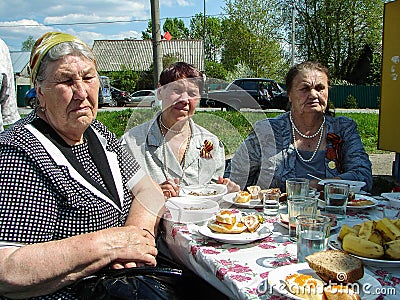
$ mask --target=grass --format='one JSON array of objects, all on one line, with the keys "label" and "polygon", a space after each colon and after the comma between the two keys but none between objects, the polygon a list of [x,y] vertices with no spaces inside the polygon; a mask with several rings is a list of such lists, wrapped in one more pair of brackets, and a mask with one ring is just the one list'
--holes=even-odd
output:
[{"label": "grass", "polygon": [[[226,155],[233,155],[243,139],[251,132],[252,126],[256,121],[268,117],[273,118],[281,113],[248,112],[222,111],[202,111],[195,114],[193,118],[195,122],[217,135],[223,143],[225,147]],[[116,134],[119,139],[125,131],[146,121],[152,119],[155,111],[150,109],[128,109],[123,111],[111,112],[99,112],[97,119],[106,125],[110,130]],[[349,113],[336,113],[337,116],[341,115],[349,117],[356,121],[362,141],[367,153],[387,153],[387,151],[377,150],[378,134],[378,122],[379,114]]]}]

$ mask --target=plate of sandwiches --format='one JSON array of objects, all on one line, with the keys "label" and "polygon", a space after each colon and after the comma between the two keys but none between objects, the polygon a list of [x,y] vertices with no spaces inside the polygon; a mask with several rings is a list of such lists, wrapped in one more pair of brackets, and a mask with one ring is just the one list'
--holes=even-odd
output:
[{"label": "plate of sandwiches", "polygon": [[382,287],[378,280],[368,274],[364,273],[364,267],[362,261],[341,251],[333,250],[328,250],[315,253],[306,257],[306,262],[297,264],[286,265],[275,269],[269,272],[268,279],[269,286],[278,293],[292,299],[333,300],[371,300],[377,298],[376,291]]},{"label": "plate of sandwiches", "polygon": [[378,201],[372,197],[367,196],[359,194],[355,194],[355,196],[353,199],[349,199],[347,205],[347,209],[353,209],[351,210],[361,209],[365,209],[375,207],[377,204],[378,206]]},{"label": "plate of sandwiches", "polygon": [[286,199],[286,193],[281,193],[280,188],[262,189],[258,186],[251,186],[247,187],[247,191],[242,190],[235,193],[231,193],[227,194],[222,197],[223,200],[238,207],[245,208],[263,208],[263,195],[270,193],[278,193],[280,196],[280,204]]},{"label": "plate of sandwiches", "polygon": [[207,237],[212,238],[220,242],[234,244],[247,244],[266,237],[272,234],[270,230],[260,222],[260,218],[256,214],[242,215],[241,211],[235,210],[225,209],[220,211],[206,224],[198,228],[199,233]]},{"label": "plate of sandwiches", "polygon": [[[328,216],[331,220],[331,231],[336,229],[339,228],[340,224],[338,224],[337,220],[336,215],[333,214],[323,213],[318,212],[318,216],[320,214],[324,216]],[[280,214],[278,224],[279,224],[285,228],[289,229],[289,219],[288,214]]]}]

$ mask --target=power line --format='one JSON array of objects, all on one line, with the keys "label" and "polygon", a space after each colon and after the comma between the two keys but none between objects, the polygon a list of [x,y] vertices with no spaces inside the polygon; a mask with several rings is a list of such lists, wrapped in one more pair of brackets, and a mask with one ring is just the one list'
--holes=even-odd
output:
[{"label": "power line", "polygon": [[[85,25],[106,24],[126,23],[141,22],[147,22],[151,20],[152,19],[144,19],[140,20],[136,20],[122,21],[123,20],[115,21],[107,21],[87,22],[65,23],[42,24],[28,24],[24,25],[20,24],[14,25],[0,25],[0,28],[9,28],[30,27],[51,26],[70,26]],[[185,17],[170,17],[160,18],[160,20],[173,19],[177,18],[178,19],[190,19],[196,16],[187,16]],[[226,14],[219,14],[215,15],[207,15],[207,17],[222,17],[228,15]]]}]

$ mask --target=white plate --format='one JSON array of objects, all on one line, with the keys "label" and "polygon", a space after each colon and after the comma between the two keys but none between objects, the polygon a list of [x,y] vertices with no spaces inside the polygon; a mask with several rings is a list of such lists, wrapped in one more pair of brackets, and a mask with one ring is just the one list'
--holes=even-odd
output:
[{"label": "white plate", "polygon": [[262,208],[263,206],[263,204],[261,200],[257,199],[250,199],[250,201],[245,203],[237,203],[234,201],[237,194],[236,192],[234,193],[230,193],[223,196],[222,199],[223,200],[238,207],[245,208]]},{"label": "white plate", "polygon": [[327,183],[337,183],[348,184],[350,185],[350,189],[355,193],[359,193],[362,187],[363,187],[367,184],[365,182],[359,181],[355,181],[336,179],[324,179],[326,180],[319,181],[318,184],[320,185],[324,185]]},{"label": "white plate", "polygon": [[375,207],[379,202],[375,199],[372,197],[367,196],[365,195],[355,194],[355,198],[356,200],[360,199],[364,199],[372,201],[375,204],[360,206],[353,206],[347,205],[347,209],[357,210],[361,209],[365,209]]},{"label": "white plate", "polygon": [[[367,258],[359,256],[352,254],[348,253],[351,255],[358,258],[364,262],[364,264],[373,266],[389,268],[399,268],[400,266],[400,260],[393,260],[379,259]],[[337,234],[330,236],[328,244],[330,248],[343,251],[341,243],[338,239],[338,234]]]},{"label": "white plate", "polygon": [[267,227],[262,224],[260,226],[256,231],[252,233],[248,232],[244,232],[239,234],[230,234],[214,232],[206,225],[201,226],[198,231],[203,235],[207,237],[212,238],[216,240],[224,243],[235,244],[245,244],[253,242],[257,240],[262,239],[270,235],[271,235],[271,231]]},{"label": "white plate", "polygon": [[390,201],[390,205],[397,208],[400,208],[400,193],[396,192],[391,192],[393,193],[382,193],[381,196],[389,200]]},{"label": "white plate", "polygon": [[[205,185],[195,185],[181,186],[179,192],[179,196],[187,197],[191,197],[197,199],[207,199],[217,201],[223,197],[227,192],[227,186],[223,184],[209,184]],[[194,195],[191,193],[197,193],[201,195]]]},{"label": "white plate", "polygon": [[[282,222],[281,218],[280,217],[277,223],[283,227],[287,229],[289,229],[289,224],[285,222]],[[331,231],[336,230],[338,228],[339,228],[340,225],[338,220],[337,219],[336,224],[335,226],[331,226]]]},{"label": "white plate", "polygon": [[[291,274],[298,273],[310,275],[318,279],[320,279],[313,270],[309,267],[308,263],[302,263],[296,264],[286,265],[275,269],[268,273],[268,282],[269,286],[273,288],[277,292],[292,299],[298,299],[300,300],[303,299],[289,292],[286,286],[285,281],[286,276]],[[371,291],[371,293],[375,292],[382,287],[378,280],[368,274],[364,273],[364,277],[359,280],[358,281],[361,299],[366,300],[370,300],[375,299],[380,295],[373,295],[365,292]],[[369,287],[368,291],[363,292],[363,287],[367,286],[369,283]],[[352,287],[353,283],[349,286]]]}]

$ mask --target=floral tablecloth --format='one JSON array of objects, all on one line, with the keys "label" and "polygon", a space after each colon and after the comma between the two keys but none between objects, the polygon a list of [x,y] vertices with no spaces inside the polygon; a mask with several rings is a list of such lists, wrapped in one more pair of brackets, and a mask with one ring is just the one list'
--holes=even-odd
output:
[{"label": "floral tablecloth", "polygon": [[[203,236],[198,231],[200,225],[192,224],[182,224],[165,221],[166,241],[172,256],[211,284],[232,299],[287,299],[268,286],[267,278],[270,271],[281,266],[297,263],[296,250],[296,244],[288,240],[288,230],[279,224],[277,217],[266,220],[266,224],[272,232],[269,237],[247,244],[239,245],[225,244]],[[397,299],[400,294],[400,267],[394,268],[383,268],[379,266],[367,266],[364,271],[378,280],[384,289],[377,291],[376,299]],[[383,215],[383,207],[389,204],[384,200],[380,199],[380,204],[374,208],[359,210],[348,210],[345,222],[351,225],[358,224],[368,219],[380,219]],[[239,208],[240,210],[250,213],[262,213],[261,210]],[[219,205],[224,208],[230,207],[223,202]],[[338,229],[331,234],[338,233]]]}]

